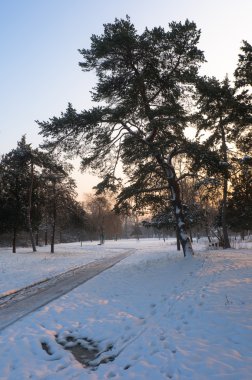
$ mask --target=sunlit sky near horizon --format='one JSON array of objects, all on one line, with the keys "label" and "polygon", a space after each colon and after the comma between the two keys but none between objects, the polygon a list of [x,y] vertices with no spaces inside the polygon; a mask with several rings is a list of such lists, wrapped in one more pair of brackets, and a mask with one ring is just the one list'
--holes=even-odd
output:
[{"label": "sunlit sky near horizon", "polygon": [[[6,153],[15,147],[23,134],[27,135],[27,141],[37,147],[42,140],[35,120],[47,120],[65,110],[69,101],[79,110],[91,107],[90,91],[95,82],[94,74],[82,72],[78,64],[81,59],[78,49],[90,47],[90,35],[103,33],[103,23],[113,22],[115,18],[125,18],[127,13],[140,33],[146,27],[162,26],[166,28],[169,22],[190,20],[195,22],[202,32],[199,47],[204,51],[207,62],[202,69],[202,73],[222,79],[227,75],[232,78],[242,40],[252,43],[252,26],[251,22],[252,8],[252,0],[105,0],[0,0],[0,42],[1,50],[0,73],[0,154]],[[77,179],[79,199],[84,192],[89,192],[96,182],[96,178],[81,174],[76,169],[73,176]]]}]

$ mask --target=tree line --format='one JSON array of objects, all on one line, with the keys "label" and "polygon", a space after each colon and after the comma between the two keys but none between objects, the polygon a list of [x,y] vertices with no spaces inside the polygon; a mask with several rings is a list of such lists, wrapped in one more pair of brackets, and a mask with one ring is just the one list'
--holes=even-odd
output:
[{"label": "tree line", "polygon": [[[64,162],[56,155],[40,149],[33,149],[31,145],[26,142],[26,137],[24,136],[17,142],[17,147],[1,157],[0,164],[0,238],[7,245],[11,236],[12,252],[16,252],[18,239],[25,235],[23,244],[27,244],[26,232],[28,232],[30,244],[35,253],[39,244],[50,244],[51,253],[54,253],[54,247],[56,242],[91,239],[100,239],[102,235],[108,237],[112,237],[120,233],[121,222],[119,217],[115,216],[111,210],[111,205],[105,197],[89,196],[85,203],[76,201],[76,184],[70,175],[72,167],[68,163]],[[110,219],[114,220],[114,224],[108,223]]]}]

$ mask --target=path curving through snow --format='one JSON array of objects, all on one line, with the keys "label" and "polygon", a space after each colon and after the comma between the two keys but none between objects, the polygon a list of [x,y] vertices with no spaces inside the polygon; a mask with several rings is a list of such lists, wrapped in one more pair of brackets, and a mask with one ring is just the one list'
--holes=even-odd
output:
[{"label": "path curving through snow", "polygon": [[10,294],[0,297],[0,331],[9,326],[23,317],[35,311],[41,307],[69,292],[97,275],[107,269],[112,267],[119,262],[132,254],[135,251],[132,249],[108,258],[104,258],[70,270],[53,277],[18,290]]}]

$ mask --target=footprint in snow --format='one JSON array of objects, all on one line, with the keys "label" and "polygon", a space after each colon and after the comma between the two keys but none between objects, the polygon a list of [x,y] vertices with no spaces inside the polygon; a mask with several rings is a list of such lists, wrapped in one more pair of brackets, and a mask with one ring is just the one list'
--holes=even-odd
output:
[{"label": "footprint in snow", "polygon": [[163,344],[163,348],[165,349],[169,349],[169,345],[167,341],[166,340]]},{"label": "footprint in snow", "polygon": [[116,377],[116,373],[112,371],[110,371],[107,375],[106,377],[109,379],[115,377]]},{"label": "footprint in snow", "polygon": [[191,315],[194,313],[194,310],[191,306],[188,311],[188,314]]},{"label": "footprint in snow", "polygon": [[132,361],[137,361],[140,357],[140,355],[138,354],[136,354],[130,358]]},{"label": "footprint in snow", "polygon": [[140,318],[137,322],[138,325],[142,325],[146,324],[146,322],[145,318]]}]

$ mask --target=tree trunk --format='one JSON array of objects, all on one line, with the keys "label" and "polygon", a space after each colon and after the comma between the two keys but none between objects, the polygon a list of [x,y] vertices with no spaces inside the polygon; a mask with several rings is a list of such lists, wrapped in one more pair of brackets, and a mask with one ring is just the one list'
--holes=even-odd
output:
[{"label": "tree trunk", "polygon": [[190,239],[191,243],[193,243],[192,231],[190,225],[188,226]]},{"label": "tree trunk", "polygon": [[205,229],[206,235],[208,239],[208,242],[211,243],[211,239],[209,229],[209,225],[207,217],[207,214],[205,214]]},{"label": "tree trunk", "polygon": [[31,215],[32,201],[33,183],[34,172],[33,168],[33,164],[31,161],[31,171],[30,176],[31,174],[31,179],[29,191],[28,200],[28,204],[27,217],[29,233],[32,246],[33,252],[36,252],[36,247],[34,238],[32,230]]},{"label": "tree trunk", "polygon": [[173,197],[172,202],[175,215],[178,232],[179,240],[181,244],[183,251],[184,256],[191,256],[194,254],[191,242],[189,237],[186,231],[184,217],[182,210],[182,203],[179,197],[179,192],[177,193],[179,190],[178,186],[176,186],[170,185],[171,193],[172,191]]},{"label": "tree trunk", "polygon": [[176,222],[176,226],[179,238],[183,251],[184,257],[192,256],[194,254],[190,238],[187,233],[185,225],[185,221],[183,212],[182,203],[180,192],[180,188],[177,180],[175,171],[174,167],[171,162],[172,156],[168,157],[166,162],[160,154],[155,154],[155,157],[158,163],[164,172],[166,176],[168,184],[169,189],[171,194],[171,201],[175,217]]},{"label": "tree trunk", "polygon": [[55,234],[56,226],[56,218],[57,214],[56,205],[56,180],[54,180],[53,183],[53,221],[52,228],[51,245],[51,253],[54,253]]},{"label": "tree trunk", "polygon": [[190,238],[187,233],[186,230],[185,223],[182,206],[182,202],[180,196],[180,191],[179,186],[176,180],[176,176],[174,168],[170,165],[170,169],[168,175],[168,181],[171,194],[172,198],[172,204],[176,221],[176,223],[179,239],[180,242],[182,247],[184,256],[191,256],[194,254]]},{"label": "tree trunk", "polygon": [[[223,195],[221,212],[222,220],[223,243],[223,248],[231,248],[230,244],[226,220],[227,197],[228,193],[228,169],[227,167],[224,174],[223,185]],[[220,124],[221,134],[222,144],[221,149],[223,156],[224,163],[227,165],[228,158],[227,151],[226,138],[225,131],[222,120],[222,115],[220,118]]]},{"label": "tree trunk", "polygon": [[230,245],[226,220],[226,214],[227,196],[227,180],[225,177],[224,181],[223,188],[223,193],[222,208],[221,213],[222,211],[222,222],[223,240],[223,247],[224,249],[232,247]]},{"label": "tree trunk", "polygon": [[103,245],[104,243],[104,234],[103,227],[100,227],[100,244]]},{"label": "tree trunk", "polygon": [[16,253],[16,244],[17,230],[15,225],[13,228],[13,235],[12,248],[12,252],[15,253]]},{"label": "tree trunk", "polygon": [[40,245],[39,244],[39,233],[37,230],[36,235],[36,246]]},{"label": "tree trunk", "polygon": [[51,243],[51,253],[54,253],[54,249],[55,237],[55,228],[56,230],[55,222],[53,222],[52,228]]},{"label": "tree trunk", "polygon": [[179,234],[178,227],[176,227],[176,234],[177,246],[177,250],[180,251],[181,247],[180,243]]}]

